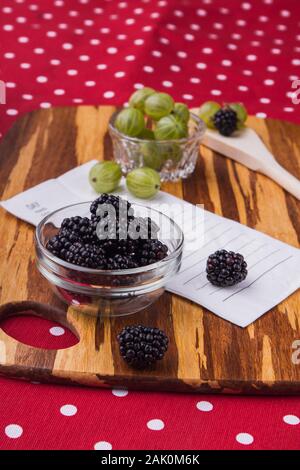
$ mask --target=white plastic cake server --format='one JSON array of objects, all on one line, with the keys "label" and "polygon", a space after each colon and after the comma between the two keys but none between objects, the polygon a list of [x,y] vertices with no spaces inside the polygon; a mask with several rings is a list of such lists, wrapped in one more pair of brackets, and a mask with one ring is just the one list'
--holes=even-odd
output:
[{"label": "white plastic cake server", "polygon": [[204,136],[202,143],[209,148],[230,158],[246,166],[252,170],[257,171],[271,178],[300,201],[300,181],[279,164],[254,130],[247,127],[230,137],[225,137],[221,135],[216,131],[207,129]]}]

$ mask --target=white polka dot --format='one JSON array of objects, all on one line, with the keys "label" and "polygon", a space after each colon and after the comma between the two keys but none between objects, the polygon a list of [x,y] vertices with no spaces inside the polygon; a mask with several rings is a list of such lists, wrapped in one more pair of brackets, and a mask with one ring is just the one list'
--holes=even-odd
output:
[{"label": "white polka dot", "polygon": [[49,20],[51,20],[53,17],[54,16],[50,13],[45,13],[42,15],[44,19]]},{"label": "white polka dot", "polygon": [[190,80],[191,83],[195,84],[199,84],[201,82],[200,78],[196,77],[191,77]]},{"label": "white polka dot", "polygon": [[117,397],[124,397],[128,395],[128,390],[126,389],[112,389],[112,394]]},{"label": "white polka dot", "polygon": [[121,78],[125,76],[126,75],[124,71],[119,71],[117,72],[113,75],[117,78]]},{"label": "white polka dot", "polygon": [[270,103],[270,99],[268,98],[260,98],[260,102],[264,104],[269,104]]},{"label": "white polka dot", "polygon": [[253,54],[249,54],[251,55],[247,55],[246,58],[248,61],[255,61],[257,60],[257,56]]},{"label": "white polka dot", "polygon": [[284,17],[290,17],[291,14],[290,11],[286,10],[281,10],[280,13],[281,16]]},{"label": "white polka dot", "polygon": [[294,108],[290,107],[285,107],[282,109],[286,112],[293,112],[294,110]]},{"label": "white polka dot", "polygon": [[180,10],[175,10],[174,13],[174,15],[178,17],[182,17],[184,16],[184,12]]},{"label": "white polka dot", "polygon": [[196,12],[197,15],[201,17],[203,17],[207,15],[207,14],[206,10],[202,9],[198,9]]},{"label": "white polka dot", "polygon": [[42,48],[35,48],[34,51],[35,54],[42,54],[46,51]]},{"label": "white polka dot", "polygon": [[292,425],[298,425],[300,422],[300,420],[298,416],[294,415],[286,415],[283,417],[283,421],[287,424]]},{"label": "white polka dot", "polygon": [[57,33],[54,31],[48,31],[46,34],[47,37],[53,38],[57,36]]},{"label": "white polka dot", "polygon": [[245,445],[249,445],[253,443],[254,439],[252,435],[248,433],[240,433],[236,435],[236,441],[241,444]]},{"label": "white polka dot", "polygon": [[236,24],[241,27],[243,27],[248,23],[244,20],[240,19],[236,21]]},{"label": "white polka dot", "polygon": [[15,56],[16,55],[12,52],[8,52],[4,54],[4,57],[7,59],[13,59]]},{"label": "white polka dot", "polygon": [[73,49],[73,45],[70,43],[64,43],[62,46],[63,49],[65,50],[69,50]]},{"label": "white polka dot", "polygon": [[89,61],[90,59],[91,58],[87,55],[80,55],[79,58],[80,61]]},{"label": "white polka dot", "polygon": [[227,76],[222,74],[218,74],[217,77],[217,79],[223,81],[227,79]]},{"label": "white polka dot", "polygon": [[260,41],[251,41],[251,45],[254,47],[259,47],[261,45]]},{"label": "white polka dot", "polygon": [[125,40],[127,37],[127,35],[123,34],[118,34],[117,37],[118,40]]},{"label": "white polka dot", "polygon": [[288,79],[293,81],[298,79],[300,78],[296,75],[291,75],[288,77],[290,78]]},{"label": "white polka dot", "polygon": [[144,9],[142,8],[136,8],[133,10],[134,14],[139,15],[143,13],[144,11]]},{"label": "white polka dot", "polygon": [[224,66],[228,67],[232,65],[232,61],[230,60],[224,59],[226,60],[222,60],[221,64]]},{"label": "white polka dot", "polygon": [[6,112],[6,114],[10,116],[14,116],[18,114],[18,111],[15,109],[8,109]]},{"label": "white polka dot", "polygon": [[[60,336],[64,335],[65,331],[64,328],[58,326],[54,326],[49,329],[49,333],[54,336]],[[57,89],[56,91],[58,91]]]},{"label": "white polka dot", "polygon": [[242,36],[240,35],[242,34],[233,33],[231,36],[232,38],[236,40],[240,40]]},{"label": "white polka dot", "polygon": [[6,88],[15,88],[16,87],[16,83],[12,82],[6,82]]},{"label": "white polka dot", "polygon": [[141,89],[145,86],[141,83],[135,83],[134,86],[135,89]]},{"label": "white polka dot", "polygon": [[65,90],[61,89],[56,89],[55,91],[54,89],[54,94],[58,96],[64,95],[65,94]]},{"label": "white polka dot", "polygon": [[85,84],[85,86],[90,87],[92,87],[96,85],[96,82],[94,81],[88,80],[90,81],[86,81]]},{"label": "white polka dot", "polygon": [[14,10],[10,7],[3,7],[2,10],[3,13],[8,14],[12,12]]},{"label": "white polka dot", "polygon": [[269,66],[268,65],[267,70],[270,72],[275,72],[279,69],[275,66],[271,66],[273,65]]},{"label": "white polka dot", "polygon": [[144,40],[142,39],[136,39],[135,41],[134,39],[134,44],[138,46],[140,46],[144,44]]},{"label": "white polka dot", "polygon": [[114,97],[115,95],[116,94],[112,91],[107,91],[103,93],[103,97],[109,99]]},{"label": "white polka dot", "polygon": [[70,76],[74,76],[78,74],[78,71],[74,69],[69,69],[68,71],[67,69],[67,74]]},{"label": "white polka dot", "polygon": [[125,58],[126,61],[133,61],[137,58],[133,55],[127,55]]},{"label": "white polka dot", "polygon": [[171,71],[175,72],[179,72],[181,71],[181,67],[177,65],[171,65],[170,68]]},{"label": "white polka dot", "polygon": [[207,67],[208,66],[204,63],[199,62],[199,63],[196,64],[196,68],[202,70],[206,69]]},{"label": "white polka dot", "polygon": [[278,45],[281,45],[285,42],[281,39],[277,39],[276,37],[273,42]]},{"label": "white polka dot", "polygon": [[128,25],[133,25],[135,23],[135,19],[131,18],[127,19],[126,18],[125,24]]},{"label": "white polka dot", "polygon": [[215,96],[218,96],[222,94],[223,93],[219,90],[213,89],[210,93]]},{"label": "white polka dot", "polygon": [[31,11],[35,11],[38,10],[39,6],[38,8],[38,5],[34,4],[30,5],[29,4],[29,8]]},{"label": "white polka dot", "polygon": [[159,419],[152,419],[147,422],[147,425],[148,429],[155,431],[159,431],[163,429],[164,429],[165,425],[163,421]]},{"label": "white polka dot", "polygon": [[203,48],[202,51],[204,54],[210,54],[214,51],[213,50],[212,48],[205,47],[207,48]]},{"label": "white polka dot", "polygon": [[31,66],[31,64],[27,63],[21,63],[20,66],[22,69],[29,69]]},{"label": "white polka dot", "polygon": [[211,402],[207,401],[198,401],[196,405],[197,409],[201,411],[208,412],[212,410],[213,408],[213,404]]},{"label": "white polka dot", "polygon": [[159,42],[165,45],[168,45],[170,42],[168,38],[162,37],[160,39],[159,37]]},{"label": "white polka dot", "polygon": [[176,25],[168,23],[166,26],[167,29],[173,31],[175,31],[177,29]]},{"label": "white polka dot", "polygon": [[162,82],[162,85],[165,87],[169,88],[173,86],[173,82],[165,80],[165,81]]},{"label": "white polka dot", "polygon": [[150,66],[147,65],[143,67],[143,70],[147,73],[152,73],[154,72],[154,68]]},{"label": "white polka dot", "polygon": [[186,100],[193,100],[194,98],[194,96],[190,94],[183,94],[182,97]]},{"label": "white polka dot", "polygon": [[195,24],[194,23],[190,25],[190,28],[195,31],[199,31],[201,29],[200,26],[201,25]]},{"label": "white polka dot", "polygon": [[42,102],[41,104],[40,102],[40,107],[44,109],[50,108],[51,107],[51,103],[47,102]]},{"label": "white polka dot", "polygon": [[239,85],[241,86],[238,86],[238,90],[244,92],[248,91],[248,87],[243,85]]},{"label": "white polka dot", "polygon": [[84,30],[80,28],[76,28],[74,31],[75,34],[79,35],[84,34]]},{"label": "white polka dot", "polygon": [[3,30],[8,32],[13,30],[14,29],[13,25],[10,25],[8,24],[3,26]]},{"label": "white polka dot", "polygon": [[163,54],[159,51],[157,50],[153,50],[151,54],[155,57],[161,57],[162,55]]},{"label": "white polka dot", "polygon": [[37,82],[40,83],[46,83],[48,80],[48,78],[44,76],[38,76],[36,79]]},{"label": "white polka dot", "polygon": [[243,4],[241,5],[242,9],[246,10],[250,10],[252,7],[253,6],[249,3],[247,2],[243,2],[245,3],[241,3]]},{"label": "white polka dot", "polygon": [[19,438],[23,433],[23,429],[20,425],[16,424],[10,424],[5,427],[5,432],[6,436],[10,438],[15,439]]},{"label": "white polka dot", "polygon": [[18,38],[18,42],[22,44],[28,43],[29,42],[29,38],[24,36],[22,36]]},{"label": "white polka dot", "polygon": [[191,34],[185,34],[184,37],[185,40],[189,41],[193,41],[195,38],[195,36]]},{"label": "white polka dot", "polygon": [[177,54],[178,57],[183,58],[187,58],[187,53],[183,51],[178,51]]},{"label": "white polka dot", "polygon": [[254,73],[250,70],[243,70],[243,74],[246,76],[252,76],[253,74]]},{"label": "white polka dot", "polygon": [[[83,99],[79,98],[74,98],[72,101],[77,104],[83,103]],[[75,304],[75,301],[73,301],[73,304]]]},{"label": "white polka dot", "polygon": [[29,94],[23,94],[22,97],[24,100],[32,100],[33,98],[33,96]]},{"label": "white polka dot", "polygon": [[90,19],[86,19],[85,21],[84,19],[84,25],[87,26],[92,26],[94,23],[94,21]]},{"label": "white polka dot", "polygon": [[58,66],[56,65],[60,65],[61,61],[58,59],[52,59],[51,61],[50,59],[50,64],[53,65]]},{"label": "white polka dot", "polygon": [[103,8],[94,8],[94,10],[93,10],[95,14],[102,14],[103,12]]},{"label": "white polka dot", "polygon": [[151,25],[147,25],[142,28],[142,30],[146,32],[152,31],[153,27]]},{"label": "white polka dot", "polygon": [[109,34],[110,32],[110,28],[106,27],[102,27],[101,29],[100,27],[100,32],[103,34]]},{"label": "white polka dot", "polygon": [[282,24],[278,24],[280,25],[277,25],[277,30],[281,31],[285,31],[287,30],[287,26]]},{"label": "white polka dot", "polygon": [[72,10],[68,12],[69,16],[73,17],[77,17],[79,15],[78,11]]},{"label": "white polka dot", "polygon": [[119,50],[115,47],[108,47],[107,49],[107,53],[110,54],[116,54],[118,51]]},{"label": "white polka dot", "polygon": [[229,13],[230,10],[227,8],[222,7],[221,9],[220,7],[220,13],[225,15]]},{"label": "white polka dot", "polygon": [[154,12],[150,14],[150,18],[156,19],[160,17],[160,13],[156,12]]},{"label": "white polka dot", "polygon": [[111,450],[112,448],[112,447],[111,443],[110,443],[106,441],[100,441],[96,443],[95,442],[94,449],[97,450]]},{"label": "white polka dot", "polygon": [[77,407],[71,404],[65,404],[67,405],[63,405],[60,409],[60,413],[65,416],[74,416],[77,412]]},{"label": "white polka dot", "polygon": [[266,118],[267,116],[267,114],[263,112],[257,112],[256,115],[256,117],[261,118]]},{"label": "white polka dot", "polygon": [[261,22],[265,22],[269,21],[269,18],[266,16],[263,15],[259,16],[258,20]]},{"label": "white polka dot", "polygon": [[270,86],[274,85],[275,81],[274,83],[274,80],[270,79],[266,79],[265,81],[264,79],[264,84],[268,86]]},{"label": "white polka dot", "polygon": [[300,59],[293,59],[292,61],[292,65],[299,66],[300,66]]},{"label": "white polka dot", "polygon": [[277,48],[272,48],[271,51],[272,54],[277,55],[281,54],[281,50]]}]

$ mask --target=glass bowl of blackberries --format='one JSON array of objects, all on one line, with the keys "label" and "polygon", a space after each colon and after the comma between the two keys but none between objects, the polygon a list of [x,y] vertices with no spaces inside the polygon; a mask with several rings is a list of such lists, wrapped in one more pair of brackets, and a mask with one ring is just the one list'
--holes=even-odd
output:
[{"label": "glass bowl of blackberries", "polygon": [[69,305],[83,313],[100,316],[119,316],[133,314],[149,306],[163,293],[167,284],[180,268],[183,245],[183,233],[177,224],[171,219],[157,210],[138,204],[132,204],[124,199],[110,194],[101,194],[95,201],[69,205],[46,216],[37,227],[35,237],[36,259],[38,270],[49,283],[59,298]]}]

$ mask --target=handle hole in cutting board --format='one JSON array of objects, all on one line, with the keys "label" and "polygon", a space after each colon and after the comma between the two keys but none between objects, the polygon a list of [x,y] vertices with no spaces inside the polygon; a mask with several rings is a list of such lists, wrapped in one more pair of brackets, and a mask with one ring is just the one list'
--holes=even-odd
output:
[{"label": "handle hole in cutting board", "polygon": [[21,315],[15,315],[5,319],[0,322],[0,328],[8,335],[18,341],[25,344],[36,348],[49,349],[66,349],[78,343],[78,339],[67,327],[62,326],[58,323],[26,313]]}]

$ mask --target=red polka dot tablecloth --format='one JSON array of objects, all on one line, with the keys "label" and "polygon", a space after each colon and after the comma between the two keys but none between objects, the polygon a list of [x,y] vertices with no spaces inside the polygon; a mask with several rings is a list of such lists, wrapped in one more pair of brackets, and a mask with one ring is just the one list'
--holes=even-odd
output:
[{"label": "red polka dot tablecloth", "polygon": [[[208,99],[225,102],[244,101],[250,113],[262,118],[267,116],[300,122],[300,106],[295,98],[295,89],[291,87],[300,77],[300,5],[298,0],[124,0],[2,0],[0,6],[0,88],[6,83],[6,104],[0,104],[0,131],[2,136],[18,116],[34,109],[61,105],[94,104],[123,104],[133,90],[146,85],[170,92],[176,100],[195,106]],[[135,392],[123,390],[101,390],[45,385],[4,379],[0,379],[0,449],[296,449],[300,447],[300,400],[296,397],[243,397]],[[52,323],[32,318],[20,320],[11,319],[3,325],[6,331],[33,345],[53,348],[66,347],[75,342],[71,333]]]}]

